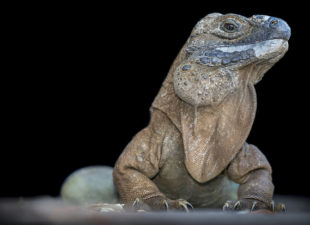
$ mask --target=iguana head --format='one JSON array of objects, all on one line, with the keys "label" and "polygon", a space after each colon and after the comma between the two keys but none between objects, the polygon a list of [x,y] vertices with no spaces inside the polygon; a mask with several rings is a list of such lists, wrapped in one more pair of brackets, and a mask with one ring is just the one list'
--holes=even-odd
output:
[{"label": "iguana head", "polygon": [[175,93],[184,101],[194,106],[199,106],[218,105],[228,96],[242,86],[241,84],[248,83],[255,84],[262,78],[263,74],[275,64],[285,53],[288,49],[288,42],[291,33],[290,28],[286,22],[281,19],[269,16],[261,15],[256,15],[249,18],[234,14],[228,14],[224,15],[217,13],[213,13],[208,15],[197,23],[192,32],[185,46],[179,54],[183,56],[181,62],[176,68],[173,75]]}]

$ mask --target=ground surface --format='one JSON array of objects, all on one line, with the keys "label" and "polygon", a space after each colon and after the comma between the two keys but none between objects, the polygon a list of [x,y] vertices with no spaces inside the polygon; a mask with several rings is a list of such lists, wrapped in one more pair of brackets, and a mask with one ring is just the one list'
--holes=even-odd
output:
[{"label": "ground surface", "polygon": [[225,213],[220,211],[196,210],[189,213],[176,212],[164,213],[100,213],[77,206],[64,204],[60,201],[54,198],[46,197],[40,197],[29,199],[0,199],[0,224],[86,224],[90,225],[95,224],[150,224],[148,225],[157,224],[182,224],[234,224],[241,225],[262,224],[266,225],[271,224],[288,224],[292,225],[303,224],[310,224],[310,199],[300,197],[286,196],[276,197],[277,201],[285,202],[287,207],[287,213],[274,215]]}]

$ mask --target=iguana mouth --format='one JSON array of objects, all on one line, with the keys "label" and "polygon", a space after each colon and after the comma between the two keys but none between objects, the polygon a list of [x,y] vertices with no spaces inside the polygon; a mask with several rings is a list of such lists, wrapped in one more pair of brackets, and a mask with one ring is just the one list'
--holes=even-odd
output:
[{"label": "iguana mouth", "polygon": [[258,57],[263,54],[265,54],[268,52],[272,51],[276,48],[277,48],[285,42],[287,42],[286,40],[282,39],[270,39],[272,40],[268,40],[254,43],[249,44],[235,45],[224,46],[220,46],[214,49],[224,52],[226,52],[231,53],[237,51],[241,52],[251,50],[249,49],[253,49],[255,51],[255,55]]},{"label": "iguana mouth", "polygon": [[287,40],[281,39],[270,39],[272,40],[268,40],[259,42],[253,44],[239,45],[225,47],[219,47],[215,49],[217,50],[225,53],[232,54],[236,52],[237,52],[237,59],[233,60],[236,61],[236,62],[243,59],[258,58],[256,59],[267,58],[272,58],[283,53],[281,52],[285,51],[286,52],[288,44]]},{"label": "iguana mouth", "polygon": [[227,66],[232,65],[238,63],[245,63],[263,59],[267,60],[276,57],[281,54],[286,52],[288,48],[288,44],[287,40],[281,39],[273,39],[250,44],[228,45],[222,45],[215,47],[211,47],[200,48],[200,50],[190,56],[188,60],[194,61],[199,64],[210,66]]}]

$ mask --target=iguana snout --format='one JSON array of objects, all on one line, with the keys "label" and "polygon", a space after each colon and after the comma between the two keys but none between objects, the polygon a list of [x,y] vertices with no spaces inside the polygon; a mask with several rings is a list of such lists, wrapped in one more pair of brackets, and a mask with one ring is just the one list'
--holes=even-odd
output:
[{"label": "iguana snout", "polygon": [[[263,40],[282,39],[288,41],[290,38],[291,34],[291,30],[288,24],[283,20],[279,18],[269,16],[261,15],[255,15],[250,18],[250,20],[255,22],[253,23],[256,24],[259,29],[256,29],[255,34],[260,33],[262,34],[259,37]],[[262,26],[263,28],[260,27]]]}]

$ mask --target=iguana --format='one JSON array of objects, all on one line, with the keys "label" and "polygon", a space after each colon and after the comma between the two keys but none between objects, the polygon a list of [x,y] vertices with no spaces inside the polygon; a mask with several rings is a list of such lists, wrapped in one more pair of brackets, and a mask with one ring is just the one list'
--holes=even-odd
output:
[{"label": "iguana", "polygon": [[[177,56],[162,86],[151,107],[151,117],[149,125],[135,136],[127,146],[116,162],[113,173],[114,183],[119,193],[121,202],[138,207],[147,207],[152,210],[203,208],[245,209],[254,210],[264,209],[274,211],[273,196],[274,187],[271,175],[271,167],[263,153],[256,147],[246,142],[254,120],[257,105],[256,94],[254,86],[272,66],[282,58],[288,49],[288,43],[291,33],[290,28],[284,20],[270,16],[260,15],[255,15],[249,18],[235,14],[228,14],[212,13],[200,20],[193,29],[189,38]],[[284,209],[283,204],[277,208]]]}]

